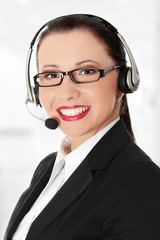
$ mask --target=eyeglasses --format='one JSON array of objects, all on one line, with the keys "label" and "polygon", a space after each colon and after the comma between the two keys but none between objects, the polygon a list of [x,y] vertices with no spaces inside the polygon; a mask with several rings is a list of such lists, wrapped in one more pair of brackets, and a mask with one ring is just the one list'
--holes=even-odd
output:
[{"label": "eyeglasses", "polygon": [[38,84],[38,86],[43,87],[49,87],[56,86],[60,85],[63,81],[65,75],[69,75],[72,81],[77,84],[83,84],[87,83],[96,82],[101,78],[105,76],[111,72],[116,69],[121,68],[121,66],[116,66],[112,67],[103,69],[93,68],[82,68],[67,72],[50,72],[38,73],[38,74],[34,76],[34,80],[35,84]]}]

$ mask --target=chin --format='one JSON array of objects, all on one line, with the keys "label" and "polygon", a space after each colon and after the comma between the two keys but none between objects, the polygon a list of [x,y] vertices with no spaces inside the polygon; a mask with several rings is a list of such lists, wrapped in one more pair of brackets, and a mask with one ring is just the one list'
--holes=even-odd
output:
[{"label": "chin", "polygon": [[64,129],[60,127],[58,128],[66,135],[72,138],[77,138],[82,136],[86,134],[84,132],[77,129],[71,128],[73,129]]},{"label": "chin", "polygon": [[83,125],[78,123],[79,124],[75,123],[77,124],[73,124],[73,121],[72,123],[62,124],[60,122],[59,127],[59,129],[66,135],[72,138],[76,138],[81,137],[84,135],[86,135],[86,134],[89,130],[90,129],[86,130],[88,129],[84,129],[84,123]]}]

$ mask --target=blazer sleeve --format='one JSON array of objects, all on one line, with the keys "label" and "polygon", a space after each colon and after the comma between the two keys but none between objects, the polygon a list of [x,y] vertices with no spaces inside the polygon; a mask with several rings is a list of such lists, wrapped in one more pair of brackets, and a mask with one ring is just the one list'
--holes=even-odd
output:
[{"label": "blazer sleeve", "polygon": [[155,165],[151,160],[141,159],[141,161],[133,161],[132,164],[128,164],[120,170],[117,171],[112,180],[112,186],[117,186],[112,188],[109,200],[106,205],[106,209],[104,218],[103,229],[103,240],[160,240],[160,171],[159,167]]},{"label": "blazer sleeve", "polygon": [[[53,165],[55,160],[56,154],[57,153],[52,153],[44,158],[39,164],[34,173],[30,184],[28,188],[23,192],[18,201],[12,214],[10,219],[6,230],[5,237],[4,239],[7,239],[8,232],[9,232],[11,227],[14,228],[14,225],[21,220],[22,217],[20,213],[19,214],[22,205],[25,203],[28,196],[32,190],[33,188],[37,183],[38,180],[39,182],[39,179],[48,168],[50,170],[47,172],[51,172],[52,168]],[[23,209],[23,216],[25,215],[27,210],[30,207]],[[51,173],[48,173],[48,177],[50,174]],[[32,200],[33,202],[33,199]],[[15,232],[15,229],[14,230]]]}]

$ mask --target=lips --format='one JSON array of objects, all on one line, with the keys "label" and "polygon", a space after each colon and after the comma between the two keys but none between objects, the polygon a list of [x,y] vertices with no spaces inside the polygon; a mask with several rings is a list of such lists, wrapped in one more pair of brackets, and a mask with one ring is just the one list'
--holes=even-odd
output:
[{"label": "lips", "polygon": [[91,107],[86,105],[75,105],[71,106],[63,106],[57,109],[57,111],[61,119],[65,121],[74,121],[79,120],[85,117],[88,113]]}]

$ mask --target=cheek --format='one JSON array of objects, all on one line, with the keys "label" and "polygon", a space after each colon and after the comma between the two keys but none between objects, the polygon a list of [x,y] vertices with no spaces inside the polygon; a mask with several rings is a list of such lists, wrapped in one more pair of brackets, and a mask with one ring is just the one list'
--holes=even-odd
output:
[{"label": "cheek", "polygon": [[51,107],[51,105],[53,101],[54,97],[53,93],[51,93],[51,89],[41,88],[39,88],[39,96],[40,102],[42,106],[43,108],[44,106],[44,108],[49,115],[50,115]]},{"label": "cheek", "polygon": [[108,92],[110,91],[105,92],[107,91],[101,91],[101,94],[96,96],[95,101],[95,109],[96,111],[94,113],[95,117],[101,118],[105,118],[107,117],[112,113],[115,106],[115,104],[116,98],[112,91]]},{"label": "cheek", "polygon": [[[97,113],[95,111],[94,115],[98,115],[102,117],[106,116],[106,117],[112,113],[115,107],[116,102],[117,90],[117,81],[112,81],[114,82],[104,82],[98,85],[94,92],[94,93],[92,96],[92,101],[94,102]],[[92,92],[93,94],[93,91]]]},{"label": "cheek", "polygon": [[95,99],[100,106],[100,102],[103,106],[106,102],[106,104],[110,102],[110,103],[115,101],[117,93],[117,81],[112,81],[112,79],[109,81],[98,82],[100,83],[98,84],[97,84],[96,88],[93,88],[95,89],[91,91],[92,97],[92,98],[96,98]]}]

